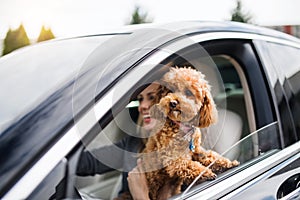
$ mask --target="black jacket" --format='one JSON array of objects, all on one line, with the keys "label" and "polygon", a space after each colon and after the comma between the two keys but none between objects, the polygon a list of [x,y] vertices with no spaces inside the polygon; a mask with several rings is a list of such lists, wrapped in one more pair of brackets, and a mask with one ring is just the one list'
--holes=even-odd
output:
[{"label": "black jacket", "polygon": [[121,193],[129,191],[127,179],[128,173],[130,171],[136,166],[137,158],[137,153],[142,147],[142,139],[131,136],[128,136],[123,139],[114,145],[105,146],[100,148],[89,151],[83,151],[80,157],[77,169],[77,175],[82,176],[86,176],[98,174],[103,174],[103,173],[115,170],[123,170],[122,184],[122,188],[120,192]]}]

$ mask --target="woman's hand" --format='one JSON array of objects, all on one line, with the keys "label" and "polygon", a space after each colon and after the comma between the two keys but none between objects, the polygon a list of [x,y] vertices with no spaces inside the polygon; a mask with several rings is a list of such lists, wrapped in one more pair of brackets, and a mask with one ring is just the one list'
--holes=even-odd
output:
[{"label": "woman's hand", "polygon": [[138,159],[137,162],[137,166],[130,171],[127,178],[128,184],[130,191],[131,194],[134,200],[150,200],[149,195],[149,191],[145,174],[142,169],[141,159]]}]

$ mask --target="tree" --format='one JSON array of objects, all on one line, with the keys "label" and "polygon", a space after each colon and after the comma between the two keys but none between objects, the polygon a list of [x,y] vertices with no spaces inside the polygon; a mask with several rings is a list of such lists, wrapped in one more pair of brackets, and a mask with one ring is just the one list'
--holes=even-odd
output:
[{"label": "tree", "polygon": [[26,46],[30,44],[30,41],[25,30],[24,26],[21,24],[18,29],[14,30],[9,29],[4,40],[4,44],[3,53],[1,54],[5,55],[19,48]]},{"label": "tree", "polygon": [[43,26],[42,26],[39,36],[37,40],[37,42],[45,41],[47,40],[54,39],[55,37],[50,28],[48,29],[47,29]]},{"label": "tree", "polygon": [[232,12],[231,22],[232,21],[234,21],[246,23],[251,23],[251,19],[252,19],[251,15],[248,13],[243,13],[242,10],[242,4],[240,0],[236,0],[237,4],[235,8]]},{"label": "tree", "polygon": [[140,7],[138,6],[136,6],[134,11],[132,15],[130,24],[138,24],[147,23],[151,23],[151,21],[147,21],[147,13],[141,14],[140,11]]}]

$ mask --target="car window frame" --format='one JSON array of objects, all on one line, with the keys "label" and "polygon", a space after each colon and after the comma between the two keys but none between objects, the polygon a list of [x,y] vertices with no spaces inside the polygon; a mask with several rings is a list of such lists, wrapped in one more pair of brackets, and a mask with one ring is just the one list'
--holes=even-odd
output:
[{"label": "car window frame", "polygon": [[[121,101],[117,101],[111,105],[120,107],[120,109],[125,107],[126,103],[124,103],[124,98],[122,103],[122,97],[121,97],[117,99],[121,100]],[[234,33],[233,36],[228,38],[227,41],[232,39],[238,41],[246,42],[248,43],[252,41],[249,39],[240,39],[240,37],[236,38]],[[176,48],[177,50],[186,48],[189,45],[183,45],[180,42],[181,46],[176,44],[176,42],[173,43],[169,45],[172,47],[176,46]],[[254,54],[252,44],[249,44],[248,48],[251,50],[254,61],[252,59],[252,61],[257,63],[254,64],[258,66],[256,67],[260,67],[256,60],[255,53]],[[151,63],[151,65],[156,65],[164,60],[163,57],[166,58],[168,58],[171,54],[172,53],[168,53],[167,55],[161,57],[161,59],[156,59],[156,63]],[[156,53],[148,57],[145,61],[147,62],[147,59],[150,59],[157,56],[157,54],[163,52],[158,50]],[[100,133],[97,131],[91,131],[94,132],[92,137],[88,137],[90,138],[86,141],[87,143],[91,141],[94,136],[98,133]],[[264,120],[268,121],[269,120],[271,122],[269,123],[263,122],[265,123],[259,122],[263,124],[263,125],[267,125],[274,122],[273,118],[270,120],[271,119]],[[139,77],[146,77],[151,71],[155,70],[155,68],[153,68],[146,73]],[[219,38],[215,38],[213,39],[209,39],[208,42],[215,41],[220,41],[220,39]],[[107,119],[101,122],[101,120],[99,121],[104,127],[107,123]],[[145,63],[142,62],[134,68],[134,69],[138,68]],[[131,90],[132,92],[135,88],[134,85],[130,84],[131,86]],[[108,113],[107,112],[103,112],[102,110],[101,115],[102,116],[103,116]],[[97,110],[99,109],[95,108],[93,109]],[[112,116],[110,116],[110,119],[112,119]],[[160,60],[160,62],[157,61]],[[131,73],[130,71],[129,75]],[[128,78],[127,75],[126,78]],[[264,78],[261,79],[264,80]],[[138,83],[138,82],[139,81],[135,82]],[[118,82],[117,85],[119,84]]]},{"label": "car window frame", "polygon": [[[254,49],[253,51],[253,46],[251,42],[252,42],[251,38],[241,39],[240,40],[240,35],[238,33],[237,35],[233,34],[233,36],[227,38],[227,42],[229,40],[233,40],[245,42],[249,44],[247,48],[251,51],[252,58],[252,62],[254,62],[257,67],[257,70],[261,70],[260,65],[257,60],[257,59]],[[271,116],[271,119],[269,118],[262,120],[263,122],[260,121],[261,124],[257,126],[264,127],[263,125],[267,125],[271,123],[275,123],[277,122],[273,116]],[[218,38],[210,38],[210,35],[209,38],[208,42],[214,41],[220,41],[220,39]],[[181,45],[183,46],[177,46],[176,50],[182,49],[189,46]],[[265,84],[267,85],[266,81],[266,77],[261,77],[261,81]],[[245,182],[239,182],[242,184],[249,180],[249,175],[246,179],[245,177]],[[169,45],[171,46],[175,46],[176,41],[173,43]],[[125,103],[122,104],[117,106],[124,107],[125,105]],[[240,186],[234,185],[236,186],[231,188],[232,189],[234,189]],[[156,56],[158,54],[154,54],[149,57],[150,58],[152,58],[152,56]],[[140,67],[140,65],[138,65],[134,68],[136,68]],[[266,95],[268,95],[268,92],[266,88]],[[147,75],[147,73],[143,75],[143,77]],[[273,104],[269,102],[268,102],[271,106]],[[113,105],[115,106],[118,104],[117,103]],[[221,183],[216,183],[216,185],[220,184]],[[204,39],[203,39],[206,43],[207,41]],[[159,49],[158,51],[155,53],[159,53]],[[172,54],[168,54],[169,57]],[[269,111],[273,109],[269,108]],[[105,125],[105,122],[103,122],[103,125]],[[156,62],[156,64],[159,63],[161,62]],[[161,61],[165,59],[160,59]],[[206,37],[203,38],[206,38],[207,35],[204,36]],[[266,171],[268,168],[267,166]],[[239,174],[234,174],[236,175],[240,174],[238,173]],[[249,35],[247,34],[246,34],[247,36]],[[164,57],[167,58],[167,57],[168,56]],[[134,87],[135,86],[131,87],[134,88]],[[254,98],[256,98],[255,95]],[[121,103],[119,102],[118,102],[119,104]],[[273,113],[273,111],[270,112]],[[239,36],[239,37],[235,37],[238,36]],[[152,71],[154,70],[153,68]]]}]

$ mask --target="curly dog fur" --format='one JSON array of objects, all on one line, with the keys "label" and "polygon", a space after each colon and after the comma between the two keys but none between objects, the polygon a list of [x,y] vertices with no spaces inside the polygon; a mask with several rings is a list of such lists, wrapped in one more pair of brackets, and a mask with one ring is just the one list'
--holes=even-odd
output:
[{"label": "curly dog fur", "polygon": [[210,87],[203,74],[191,68],[186,67],[184,68],[172,68],[162,78],[161,84],[164,88],[165,94],[160,100],[158,104],[153,105],[150,111],[151,117],[157,120],[157,124],[147,142],[142,155],[143,164],[149,188],[149,195],[151,199],[158,199],[159,191],[166,183],[172,183],[172,188],[171,195],[180,194],[183,184],[189,184],[200,175],[201,176],[198,182],[214,179],[217,174],[238,165],[238,161],[232,161],[219,155],[219,154],[213,151],[207,151],[201,147],[201,135],[200,128],[209,126],[217,121],[217,112],[216,107],[210,92]]}]

